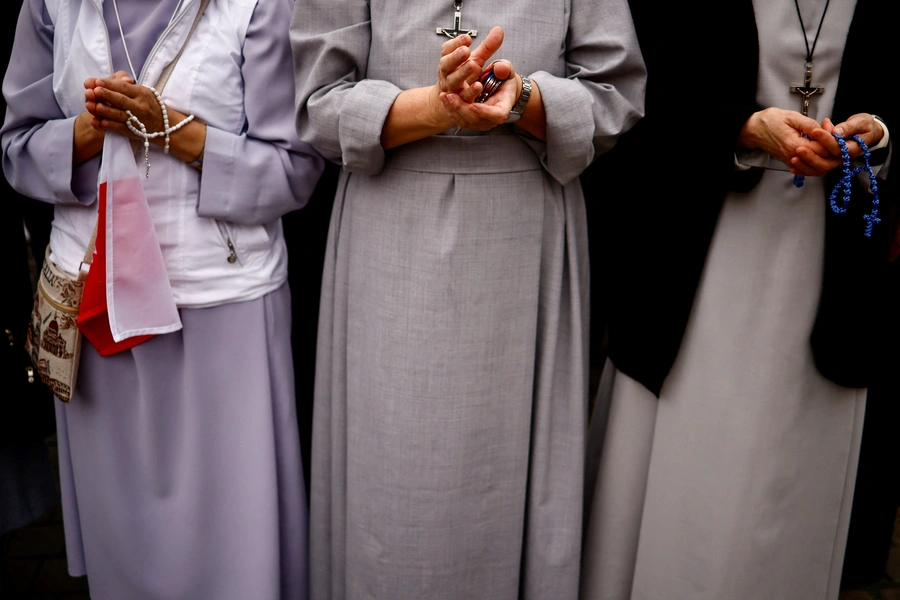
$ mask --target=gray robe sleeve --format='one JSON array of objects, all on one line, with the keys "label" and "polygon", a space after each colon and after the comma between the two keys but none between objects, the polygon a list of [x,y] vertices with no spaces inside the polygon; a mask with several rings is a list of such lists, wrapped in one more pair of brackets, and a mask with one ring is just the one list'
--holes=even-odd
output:
[{"label": "gray robe sleeve", "polygon": [[364,79],[367,69],[371,29],[368,3],[363,0],[315,0],[296,4],[291,27],[291,43],[295,59],[295,79],[297,90],[297,129],[301,138],[315,147],[328,159],[342,163],[345,169],[370,174],[378,174],[384,166],[384,153],[380,141],[383,124],[394,101],[401,90],[390,82]]},{"label": "gray robe sleeve", "polygon": [[67,117],[56,102],[52,87],[53,67],[53,25],[44,8],[43,0],[26,0],[19,17],[11,59],[3,84],[3,93],[7,103],[6,119],[0,135],[3,151],[3,169],[9,183],[23,195],[50,203],[92,203],[96,197],[99,155],[76,168],[72,167],[73,142],[75,117]]},{"label": "gray robe sleeve", "polygon": [[547,139],[545,147],[539,151],[543,165],[554,179],[564,185],[579,175],[597,155],[612,149],[619,135],[630,129],[643,115],[646,74],[627,2],[623,0],[572,0],[566,47],[566,77],[558,77],[542,71],[530,75],[540,88],[547,119]]},{"label": "gray robe sleeve", "polygon": [[310,145],[300,141],[293,127],[293,83],[291,79],[292,61],[288,35],[288,25],[293,4],[292,0],[260,0],[251,18],[243,48],[242,76],[244,80],[246,128],[239,136],[208,126],[198,206],[198,216],[251,225],[268,223],[276,220],[286,213],[304,206],[312,193],[324,167],[324,160]]}]

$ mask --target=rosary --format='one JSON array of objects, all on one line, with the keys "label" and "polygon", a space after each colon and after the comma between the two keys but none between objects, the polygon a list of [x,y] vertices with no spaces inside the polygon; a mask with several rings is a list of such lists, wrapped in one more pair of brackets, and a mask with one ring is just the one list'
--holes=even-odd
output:
[{"label": "rosary", "polygon": [[165,154],[169,154],[170,134],[175,132],[194,119],[194,114],[189,115],[184,119],[174,126],[170,126],[168,118],[167,108],[158,91],[153,87],[147,86],[154,95],[161,109],[163,120],[164,131],[148,133],[144,124],[129,110],[124,111],[129,119],[124,123],[132,133],[143,138],[146,172],[146,178],[149,178],[150,170],[149,152],[150,140],[157,137],[165,136],[165,143],[164,150]]},{"label": "rosary", "polygon": [[[870,165],[870,150],[861,137],[855,135],[850,138],[857,142],[863,150],[864,165],[851,169],[848,147],[843,137],[833,133],[840,146],[843,163],[843,175],[832,191],[829,200],[832,211],[837,214],[843,214],[847,212],[851,193],[851,179],[863,171],[868,173],[870,184],[870,188],[873,198],[871,212],[862,218],[866,221],[865,236],[871,237],[874,225],[882,221],[878,216],[880,200],[879,201],[877,180]],[[838,205],[836,199],[840,189],[843,189],[842,205]]]},{"label": "rosary", "polygon": [[[840,134],[832,134],[840,146],[843,165],[843,175],[831,192],[829,200],[831,210],[836,214],[845,214],[848,210],[851,194],[851,183],[853,178],[864,171],[868,174],[870,183],[870,190],[873,196],[871,212],[862,218],[866,221],[865,236],[870,238],[875,225],[882,221],[878,215],[880,202],[877,181],[870,163],[871,155],[867,145],[860,136],[854,135],[849,138],[858,143],[863,151],[864,165],[856,168],[851,167],[849,152],[845,139]],[[795,176],[794,183],[796,187],[802,187],[804,183],[804,177]],[[843,191],[842,204],[838,204],[837,197],[841,190]]]},{"label": "rosary", "polygon": [[[154,87],[146,86],[154,95],[161,109],[164,131],[148,133],[145,125],[129,110],[124,111],[129,118],[124,123],[130,131],[144,140],[144,160],[146,167],[146,178],[150,177],[150,165],[149,154],[150,140],[158,137],[165,136],[165,143],[164,150],[165,154],[169,154],[170,134],[175,132],[194,119],[194,114],[190,115],[174,126],[170,126],[168,116],[167,108],[160,94]],[[131,60],[124,34],[116,0],[113,0],[113,5],[124,51],[133,77],[136,77],[137,73]],[[177,14],[178,6],[175,8]]]}]

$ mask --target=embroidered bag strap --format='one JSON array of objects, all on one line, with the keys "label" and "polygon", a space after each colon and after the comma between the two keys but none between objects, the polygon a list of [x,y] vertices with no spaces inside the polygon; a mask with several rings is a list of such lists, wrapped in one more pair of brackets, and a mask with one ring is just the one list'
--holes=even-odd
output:
[{"label": "embroidered bag strap", "polygon": [[83,265],[90,265],[92,262],[92,257],[94,250],[98,231],[99,219],[95,226],[84,256],[82,262],[79,266],[79,271],[76,277],[80,280],[85,278],[85,273],[83,270]]}]

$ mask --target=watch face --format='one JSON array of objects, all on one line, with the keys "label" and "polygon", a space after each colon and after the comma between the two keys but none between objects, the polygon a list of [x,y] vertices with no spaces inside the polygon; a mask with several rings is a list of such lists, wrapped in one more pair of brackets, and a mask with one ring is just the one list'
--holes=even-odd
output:
[{"label": "watch face", "polygon": [[506,124],[513,123],[514,123],[521,119],[521,113],[517,112],[510,112],[505,122]]}]

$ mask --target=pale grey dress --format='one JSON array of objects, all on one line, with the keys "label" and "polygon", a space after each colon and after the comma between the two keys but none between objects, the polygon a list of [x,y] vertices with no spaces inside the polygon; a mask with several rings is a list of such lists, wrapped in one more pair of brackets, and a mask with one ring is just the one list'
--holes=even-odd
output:
[{"label": "pale grey dress", "polygon": [[[819,297],[823,263],[825,205],[821,178],[808,178],[801,189],[794,188],[791,175],[774,161],[752,192],[727,196],[718,222],[682,346],[658,400],[634,380],[607,365],[590,443],[602,449],[585,545],[583,599],[588,600],[837,599],[867,391],[841,387],[825,379],[814,367],[809,341]],[[803,81],[805,48],[793,2],[754,0],[760,45],[759,105],[800,110],[800,96],[788,93],[789,86]],[[831,113],[843,50],[855,4],[851,1],[832,1],[815,52],[814,82],[825,85],[825,93],[813,99],[809,115],[819,121]],[[824,1],[799,1],[810,41],[815,35]],[[758,162],[759,157],[740,155],[741,162]]]},{"label": "pale grey dress", "polygon": [[499,53],[540,85],[548,119],[548,142],[527,141],[511,124],[486,134],[446,133],[384,153],[378,141],[387,112],[400,90],[434,84],[442,39],[434,29],[452,25],[453,1],[319,0],[297,4],[291,31],[298,87],[300,137],[344,167],[332,217],[323,288],[319,335],[311,485],[311,584],[314,599],[576,599],[581,544],[583,457],[585,435],[588,283],[587,242],[579,172],[639,117],[643,104],[644,70],[624,0],[569,0],[551,5],[531,0],[501,4],[479,0],[465,2],[462,25],[479,29],[479,40],[495,25],[504,26],[507,40]]}]

